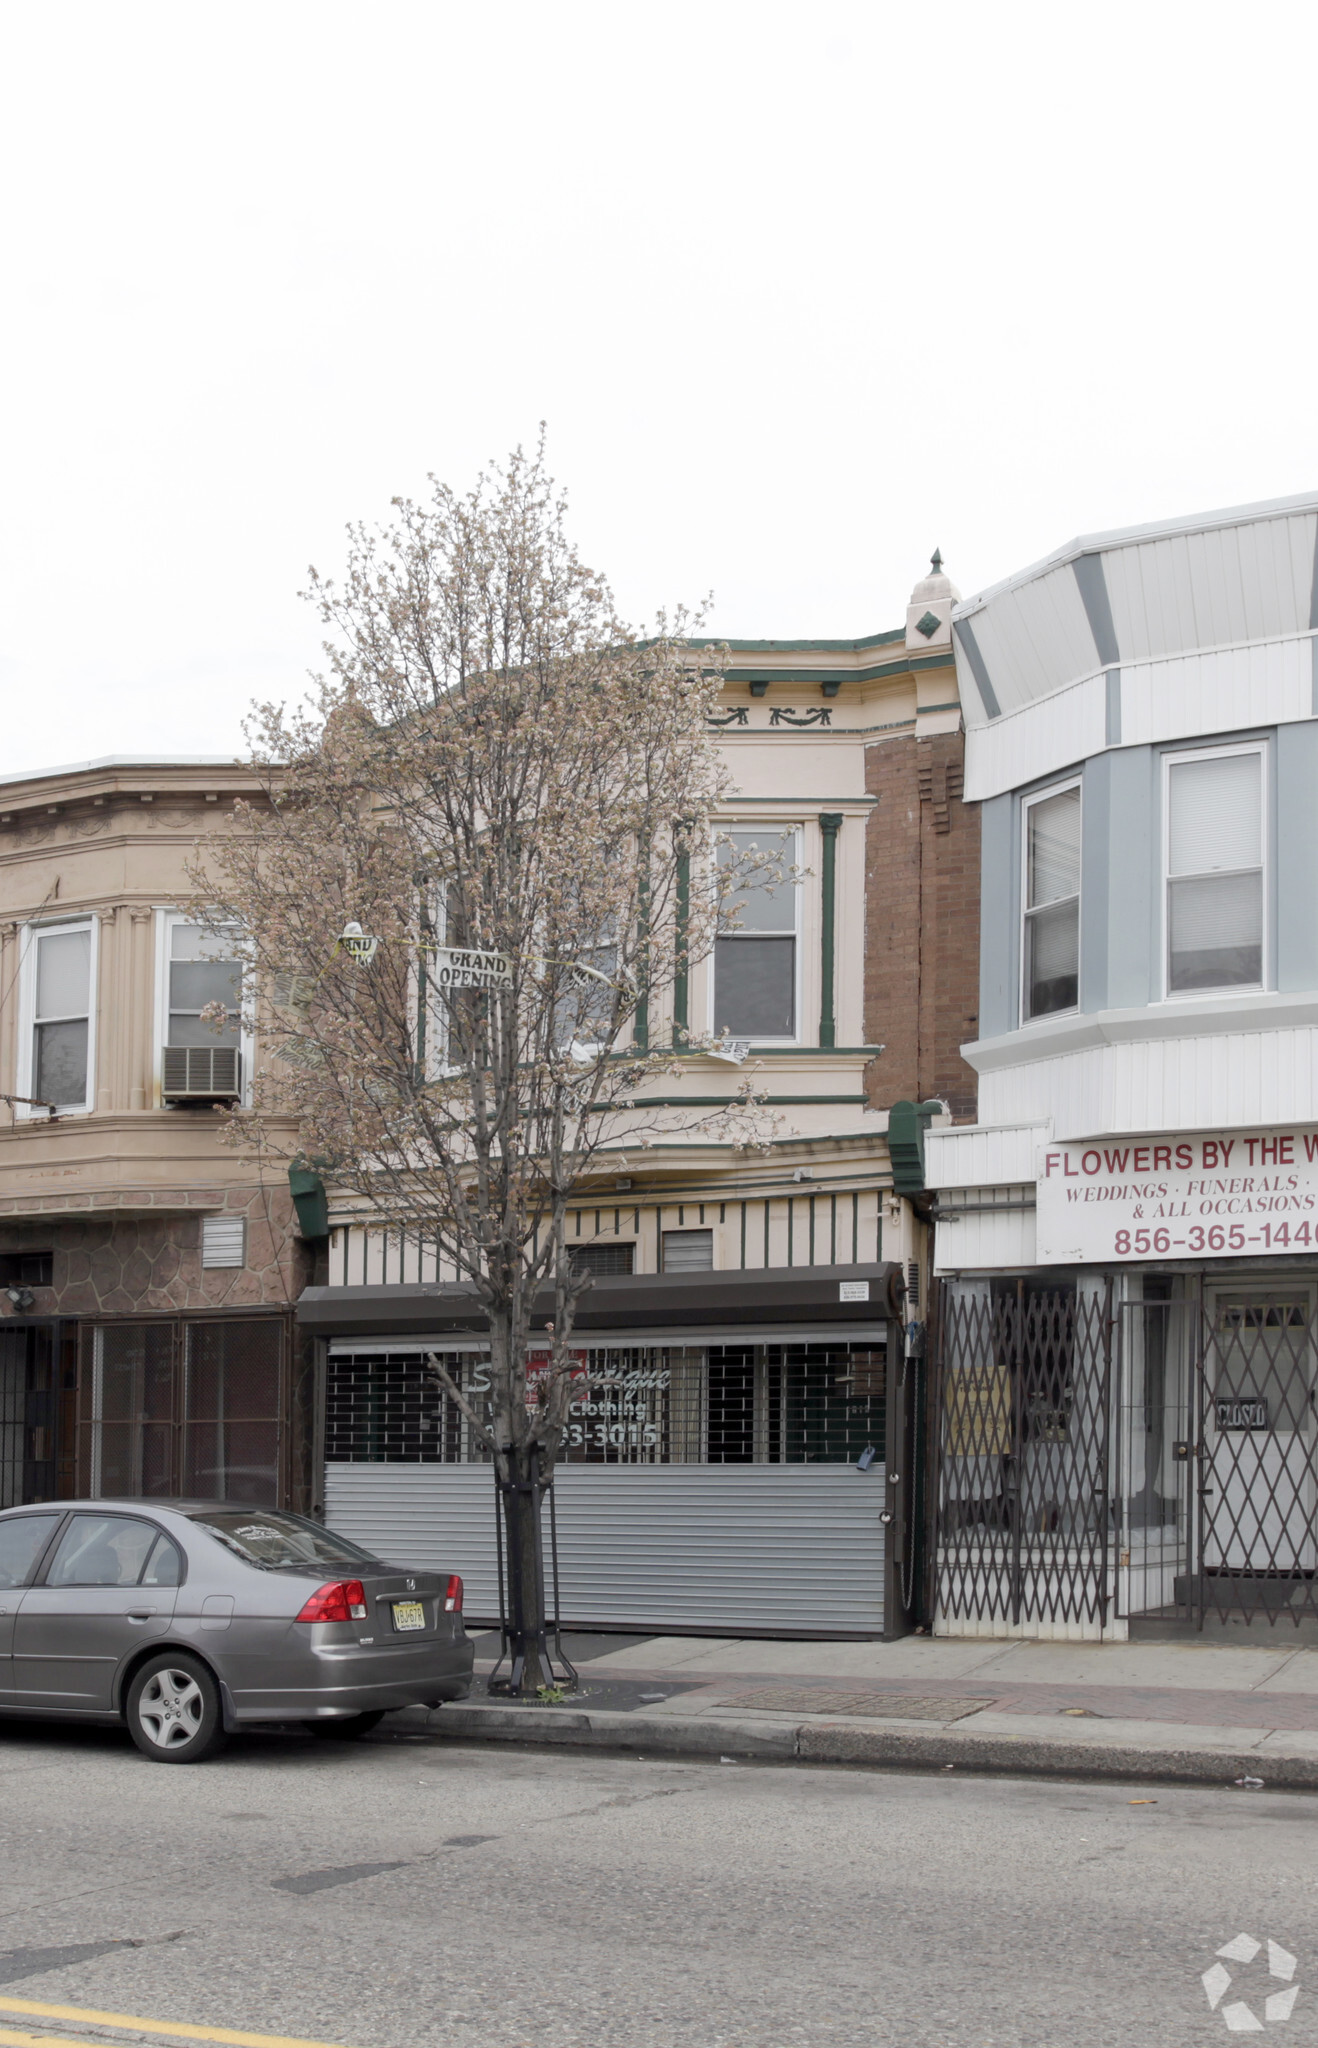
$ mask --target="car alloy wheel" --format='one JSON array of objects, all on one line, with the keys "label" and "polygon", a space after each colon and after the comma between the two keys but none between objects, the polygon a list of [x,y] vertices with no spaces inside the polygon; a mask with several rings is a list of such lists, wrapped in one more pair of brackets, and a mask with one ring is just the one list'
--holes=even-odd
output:
[{"label": "car alloy wheel", "polygon": [[136,1674],[128,1691],[127,1716],[129,1730],[138,1748],[154,1761],[195,1762],[219,1749],[224,1740],[218,1688],[208,1669],[190,1659],[165,1653],[149,1660]]}]

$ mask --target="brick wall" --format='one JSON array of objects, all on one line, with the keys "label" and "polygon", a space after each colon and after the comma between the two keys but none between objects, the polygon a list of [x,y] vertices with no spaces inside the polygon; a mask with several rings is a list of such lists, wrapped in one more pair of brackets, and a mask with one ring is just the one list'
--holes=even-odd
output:
[{"label": "brick wall", "polygon": [[979,810],[961,802],[964,737],[956,732],[924,739],[902,736],[867,749],[867,789],[878,798],[867,827],[867,928],[865,991],[867,1040],[887,1048],[868,1070],[869,1093],[881,1109],[900,1099],[945,1098],[958,1121],[974,1120],[977,1078],[960,1056],[959,1047],[978,1033]]}]

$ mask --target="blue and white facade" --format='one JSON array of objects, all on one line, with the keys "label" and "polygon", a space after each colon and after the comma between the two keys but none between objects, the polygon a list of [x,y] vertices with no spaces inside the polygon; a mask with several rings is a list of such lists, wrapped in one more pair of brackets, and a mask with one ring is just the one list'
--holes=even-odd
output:
[{"label": "blue and white facade", "polygon": [[[929,1132],[925,1158],[937,1222],[935,1263],[959,1337],[943,1345],[947,1382],[939,1624],[1008,1633],[1123,1634],[1140,1620],[1191,1626],[1270,1625],[1315,1615],[1315,1323],[1318,1311],[1318,494],[1081,538],[953,611],[956,659],[966,726],[966,798],[982,805],[981,1035],[962,1051],[979,1076],[977,1124]],[[1047,1370],[1022,1367],[1006,1324],[1032,1301],[1052,1303]],[[1091,1418],[1072,1463],[1091,1472],[1083,1504],[1057,1466],[1084,1410]],[[1093,1598],[1075,1599],[1074,1552],[1084,1530]],[[1103,1397],[1081,1385],[1085,1346]],[[1013,1549],[997,1580],[984,1560]]]}]

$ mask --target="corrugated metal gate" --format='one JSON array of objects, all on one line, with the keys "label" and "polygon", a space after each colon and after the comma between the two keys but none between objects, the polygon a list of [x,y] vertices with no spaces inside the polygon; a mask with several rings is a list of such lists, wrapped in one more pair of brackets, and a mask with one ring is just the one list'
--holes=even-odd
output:
[{"label": "corrugated metal gate", "polygon": [[[563,1625],[768,1635],[800,1633],[875,1635],[883,1629],[883,1468],[860,1473],[852,1465],[592,1467],[565,1465],[555,1474]],[[326,1521],[344,1534],[400,1563],[459,1571],[466,1585],[468,1618],[494,1622],[498,1613],[493,1480],[488,1466],[331,1464],[326,1467]]]},{"label": "corrugated metal gate", "polygon": [[[860,1341],[593,1347],[554,1480],[563,1625],[748,1634],[876,1635],[883,1630],[885,1349],[873,1334]],[[375,1353],[346,1348],[330,1357],[326,1401],[326,1521],[391,1559],[459,1571],[467,1583],[467,1612],[479,1621],[497,1619],[494,1482],[477,1440],[426,1367],[420,1346]],[[482,1355],[445,1352],[445,1364],[475,1401],[489,1380]]]}]

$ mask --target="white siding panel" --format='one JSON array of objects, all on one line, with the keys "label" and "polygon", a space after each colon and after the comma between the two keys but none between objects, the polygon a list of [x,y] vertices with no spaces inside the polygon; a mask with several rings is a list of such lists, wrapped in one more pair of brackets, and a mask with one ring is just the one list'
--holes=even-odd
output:
[{"label": "white siding panel", "polygon": [[1056,690],[1062,684],[1096,670],[1099,659],[1073,570],[1070,563],[1000,595],[972,618],[973,629],[1003,714]]},{"label": "white siding panel", "polygon": [[1112,1134],[1318,1123],[1318,1030],[1296,1028],[1129,1042],[1090,1048],[985,1074],[979,1084],[980,1117],[986,1122],[1019,1123],[1028,1118],[1050,1122],[1058,1140]]},{"label": "white siding panel", "polygon": [[1115,628],[1123,662],[1177,654],[1188,650],[1305,632],[1308,627],[1317,515],[1310,513],[1290,517],[1252,521],[1170,536],[1104,551],[1104,566]]},{"label": "white siding panel", "polygon": [[[562,1610],[565,1624],[761,1635],[806,1631],[873,1634],[882,1629],[884,1484],[881,1466],[863,1475],[850,1465],[730,1465],[633,1468],[562,1467],[556,1477]],[[329,1464],[326,1468],[326,1518],[329,1525],[397,1563],[460,1571],[466,1583],[468,1615],[485,1621],[497,1615],[493,1478],[487,1467]]]},{"label": "white siding panel", "polygon": [[939,1220],[935,1227],[934,1269],[937,1274],[1026,1267],[1034,1265],[1037,1256],[1036,1213],[1032,1210],[995,1213],[990,1209],[981,1214],[969,1214],[954,1221]]},{"label": "white siding panel", "polygon": [[1258,724],[1294,722],[1312,716],[1312,646],[1308,635],[1299,639],[1265,641],[1260,644],[1134,665],[1122,670],[1121,740],[1124,745],[1145,744],[1243,729]]},{"label": "white siding panel", "polygon": [[1006,1128],[971,1126],[927,1132],[925,1143],[927,1185],[935,1190],[1035,1182],[1037,1149],[1051,1137],[1047,1124],[1039,1123]]},{"label": "white siding panel", "polygon": [[1104,749],[1106,742],[1106,676],[1100,673],[982,728],[967,729],[965,789],[966,800],[980,801],[1070,765]]}]

